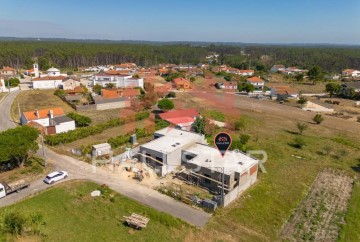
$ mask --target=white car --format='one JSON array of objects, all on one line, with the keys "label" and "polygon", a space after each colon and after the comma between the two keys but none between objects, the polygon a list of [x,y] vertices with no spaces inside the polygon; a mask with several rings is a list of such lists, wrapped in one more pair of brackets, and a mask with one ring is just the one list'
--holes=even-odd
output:
[{"label": "white car", "polygon": [[52,184],[60,180],[65,179],[68,177],[68,173],[65,171],[55,171],[57,172],[53,172],[49,174],[45,177],[44,182],[48,184]]}]

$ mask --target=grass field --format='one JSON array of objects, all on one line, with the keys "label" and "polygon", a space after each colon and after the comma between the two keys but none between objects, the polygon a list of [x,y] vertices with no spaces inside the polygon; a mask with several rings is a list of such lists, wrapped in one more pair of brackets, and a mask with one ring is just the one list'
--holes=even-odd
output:
[{"label": "grass field", "polygon": [[[228,103],[225,98],[223,107],[218,106],[218,111],[224,113],[226,121],[245,117],[247,120],[245,129],[241,131],[225,130],[233,135],[248,134],[251,138],[247,149],[264,150],[268,153],[268,160],[265,165],[267,174],[259,173],[259,182],[247,191],[235,202],[228,207],[218,211],[207,226],[205,231],[199,232],[198,238],[209,237],[220,240],[228,236],[226,240],[243,241],[272,241],[277,240],[284,225],[307,194],[318,172],[328,167],[343,170],[352,177],[360,176],[356,168],[360,160],[360,140],[356,134],[341,131],[336,127],[331,128],[327,125],[320,125],[308,124],[308,128],[303,135],[298,134],[296,126],[297,120],[290,116],[285,118],[270,114],[265,114],[255,109],[251,110],[237,110],[231,107],[225,107]],[[360,210],[358,206],[360,198],[360,187],[355,187],[349,202],[349,210],[345,218],[347,222],[340,232],[340,238],[344,241],[359,241],[360,233],[357,229],[360,225]],[[176,103],[185,107],[197,108],[201,110],[217,109],[215,105],[197,97],[183,98],[182,103]],[[302,149],[298,149],[291,146],[294,138],[301,135],[307,145]],[[300,159],[293,156],[304,157]]]},{"label": "grass field", "polygon": [[[114,197],[110,200],[110,196],[98,197],[94,198],[90,196],[90,192],[96,189],[99,185],[91,183],[78,181],[63,184],[44,192],[39,195],[21,202],[15,205],[0,210],[0,215],[1,221],[4,214],[16,211],[24,215],[37,214],[42,214],[45,225],[41,226],[40,231],[43,235],[38,237],[30,236],[33,241],[130,241],[183,241],[186,234],[190,232],[193,228],[176,218],[139,204],[133,201],[113,192]],[[150,218],[148,225],[145,229],[138,231],[130,228],[123,223],[123,216],[128,216],[132,213],[137,213]],[[0,240],[11,240],[11,236],[1,233]],[[29,238],[25,237],[20,241],[28,241]]]},{"label": "grass field", "polygon": [[58,97],[53,94],[55,90],[29,90],[27,91],[23,91],[17,96],[12,105],[11,110],[11,114],[14,120],[19,121],[20,117],[19,118],[18,102],[21,112],[32,111],[36,109],[42,109],[56,107],[61,107],[65,113],[68,113],[74,111],[69,105],[64,102]]}]

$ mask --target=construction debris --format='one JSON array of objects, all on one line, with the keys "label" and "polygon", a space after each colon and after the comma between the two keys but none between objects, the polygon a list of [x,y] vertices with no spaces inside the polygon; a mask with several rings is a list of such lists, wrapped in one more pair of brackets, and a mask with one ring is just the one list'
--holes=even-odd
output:
[{"label": "construction debris", "polygon": [[145,228],[150,219],[147,218],[143,216],[134,213],[133,212],[131,216],[124,216],[126,223],[131,227],[136,229],[140,229]]}]

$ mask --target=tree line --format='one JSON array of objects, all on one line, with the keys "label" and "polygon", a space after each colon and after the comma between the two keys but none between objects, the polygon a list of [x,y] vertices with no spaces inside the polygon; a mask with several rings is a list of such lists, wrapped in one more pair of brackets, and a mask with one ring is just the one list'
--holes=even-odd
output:
[{"label": "tree line", "polygon": [[114,64],[125,62],[133,62],[141,66],[150,66],[162,63],[187,64],[196,64],[207,61],[205,57],[212,51],[220,54],[216,64],[226,64],[237,68],[244,69],[250,68],[259,70],[268,69],[275,64],[283,64],[287,66],[297,66],[309,69],[315,66],[320,66],[325,72],[338,72],[346,68],[356,68],[360,66],[360,48],[356,47],[311,47],[277,46],[237,46],[214,44],[199,46],[187,44],[168,44],[160,45],[144,44],[110,43],[55,42],[15,41],[17,42],[5,41],[0,41],[0,65],[11,66],[17,68],[31,68],[35,58],[37,58],[40,68],[44,70],[52,66],[63,68],[71,68],[75,69],[81,66],[88,66]]}]

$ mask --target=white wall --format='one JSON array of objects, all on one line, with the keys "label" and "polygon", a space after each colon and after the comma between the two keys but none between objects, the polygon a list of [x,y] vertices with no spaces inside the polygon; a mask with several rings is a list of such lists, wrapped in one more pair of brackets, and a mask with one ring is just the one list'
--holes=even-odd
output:
[{"label": "white wall", "polygon": [[75,121],[70,121],[68,122],[62,123],[55,126],[56,131],[57,135],[58,133],[62,133],[67,132],[71,130],[75,130]]},{"label": "white wall", "polygon": [[62,81],[60,80],[42,80],[40,81],[33,81],[33,88],[36,89],[54,89],[60,87],[62,85]]}]

